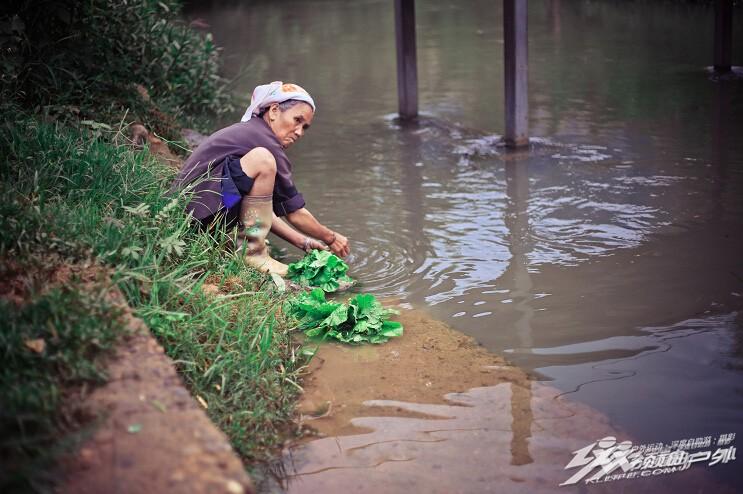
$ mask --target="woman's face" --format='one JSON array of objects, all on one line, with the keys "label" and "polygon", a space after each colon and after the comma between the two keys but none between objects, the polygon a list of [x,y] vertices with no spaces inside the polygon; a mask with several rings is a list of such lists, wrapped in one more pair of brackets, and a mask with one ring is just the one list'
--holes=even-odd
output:
[{"label": "woman's face", "polygon": [[310,126],[313,118],[314,113],[311,106],[305,102],[301,102],[282,112],[279,108],[277,104],[272,105],[266,113],[266,120],[284,148],[288,148],[299,140]]}]

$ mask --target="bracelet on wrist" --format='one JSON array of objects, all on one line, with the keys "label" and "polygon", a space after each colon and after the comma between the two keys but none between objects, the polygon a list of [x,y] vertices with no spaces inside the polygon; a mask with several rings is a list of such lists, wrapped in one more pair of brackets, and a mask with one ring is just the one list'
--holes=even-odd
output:
[{"label": "bracelet on wrist", "polygon": [[308,252],[309,252],[310,248],[309,250],[310,243],[311,241],[309,237],[305,236],[302,247],[301,247],[303,251]]}]

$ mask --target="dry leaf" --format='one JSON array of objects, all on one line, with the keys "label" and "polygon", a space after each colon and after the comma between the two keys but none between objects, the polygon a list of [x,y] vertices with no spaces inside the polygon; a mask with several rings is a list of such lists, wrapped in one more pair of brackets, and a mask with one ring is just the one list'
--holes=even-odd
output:
[{"label": "dry leaf", "polygon": [[196,397],[200,404],[206,409],[208,408],[208,404],[207,403],[202,397],[197,395]]},{"label": "dry leaf", "polygon": [[159,400],[153,399],[154,400],[150,400],[150,404],[155,408],[161,412],[164,413],[167,411],[167,407],[161,402]]},{"label": "dry leaf", "polygon": [[40,353],[44,352],[46,344],[43,338],[37,338],[39,339],[27,340],[24,341],[25,346],[31,350],[36,353]]},{"label": "dry leaf", "polygon": [[285,281],[282,277],[275,273],[270,273],[270,275],[279,292],[281,293],[286,291],[286,285]]}]

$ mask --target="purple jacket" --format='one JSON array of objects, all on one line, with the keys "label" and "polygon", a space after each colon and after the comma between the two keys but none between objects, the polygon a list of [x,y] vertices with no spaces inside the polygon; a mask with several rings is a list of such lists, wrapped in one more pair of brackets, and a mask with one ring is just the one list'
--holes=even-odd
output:
[{"label": "purple jacket", "polygon": [[172,186],[172,190],[181,190],[194,181],[198,182],[193,189],[193,196],[186,208],[186,212],[192,212],[195,219],[202,220],[218,212],[223,208],[222,195],[222,185],[225,163],[230,159],[239,159],[256,147],[263,147],[269,150],[276,160],[277,168],[273,193],[273,210],[279,216],[284,216],[305,206],[305,201],[294,185],[292,174],[292,165],[278,139],[268,125],[263,119],[253,117],[250,121],[237,123],[217,131],[200,144],[184,165]]}]

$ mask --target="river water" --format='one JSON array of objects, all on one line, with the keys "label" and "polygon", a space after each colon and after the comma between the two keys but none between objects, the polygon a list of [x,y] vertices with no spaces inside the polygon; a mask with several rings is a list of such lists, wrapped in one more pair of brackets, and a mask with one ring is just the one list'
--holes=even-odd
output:
[{"label": "river water", "polygon": [[[654,443],[743,432],[743,79],[710,76],[713,16],[710,6],[683,2],[529,1],[529,89],[531,148],[513,154],[496,145],[503,131],[502,16],[500,2],[416,1],[421,120],[405,126],[394,121],[397,106],[393,1],[329,1],[240,2],[190,8],[188,16],[206,20],[225,56],[245,106],[254,85],[274,80],[298,82],[312,93],[319,108],[307,136],[289,152],[298,186],[315,216],[351,239],[350,273],[362,283],[357,289],[400,300],[403,307],[416,308],[468,335],[568,398],[591,407],[640,443]],[[705,467],[715,481],[743,491],[740,461]],[[743,33],[743,10],[735,8],[734,40],[739,48]],[[299,255],[287,247],[289,260]]]}]

